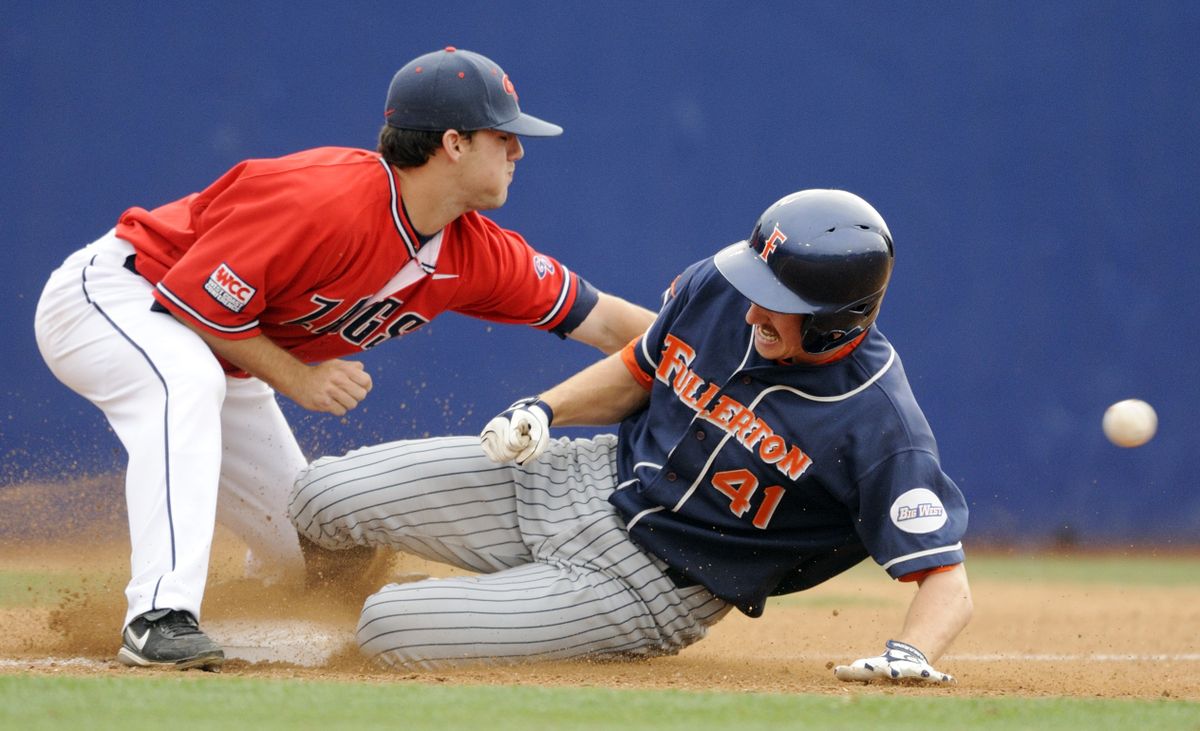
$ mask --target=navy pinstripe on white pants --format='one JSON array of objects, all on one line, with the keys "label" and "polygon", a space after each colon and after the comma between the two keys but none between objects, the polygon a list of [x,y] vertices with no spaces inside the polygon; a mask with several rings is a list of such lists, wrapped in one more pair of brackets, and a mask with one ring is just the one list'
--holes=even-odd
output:
[{"label": "navy pinstripe on white pants", "polygon": [[396,666],[432,668],[468,662],[504,663],[538,659],[672,654],[703,637],[707,628],[726,614],[730,606],[701,587],[678,588],[663,572],[663,564],[634,545],[607,499],[616,484],[615,437],[602,434],[594,439],[555,440],[536,462],[523,466],[493,464],[481,451],[477,437],[451,437],[387,443],[316,461],[298,478],[290,508],[299,532],[328,549],[357,545],[384,545],[475,572],[479,575],[387,585],[366,600],[356,634],[364,653]]}]

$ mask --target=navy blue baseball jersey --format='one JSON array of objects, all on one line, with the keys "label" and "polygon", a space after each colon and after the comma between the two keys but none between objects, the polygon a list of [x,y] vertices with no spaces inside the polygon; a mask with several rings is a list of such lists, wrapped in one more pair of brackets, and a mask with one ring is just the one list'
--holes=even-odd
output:
[{"label": "navy blue baseball jersey", "polygon": [[820,366],[783,364],[760,357],[754,348],[752,327],[743,320],[750,302],[723,278],[709,257],[682,273],[652,328],[624,351],[626,366],[650,391],[649,406],[624,420],[620,426],[618,464],[620,482],[611,499],[638,545],[667,562],[676,581],[701,584],[751,617],[761,615],[767,596],[808,589],[871,556],[894,577],[962,562],[968,510],[960,490],[941,469],[935,439],[911,391],[897,353],[874,326],[848,357]]}]

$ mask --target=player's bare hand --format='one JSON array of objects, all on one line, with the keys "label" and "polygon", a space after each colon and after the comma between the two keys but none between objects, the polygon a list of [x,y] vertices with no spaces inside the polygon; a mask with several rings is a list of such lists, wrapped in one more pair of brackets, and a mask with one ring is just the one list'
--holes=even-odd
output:
[{"label": "player's bare hand", "polygon": [[553,411],[546,403],[535,397],[520,400],[511,405],[507,410],[492,419],[485,427],[480,436],[481,448],[492,461],[500,463],[510,461],[523,465],[537,458],[545,449],[549,441],[549,427],[553,417]]},{"label": "player's bare hand", "polygon": [[952,684],[956,681],[951,675],[938,671],[929,664],[923,653],[911,645],[890,639],[886,644],[885,652],[879,656],[860,659],[847,666],[838,666],[834,669],[835,675],[839,680],[850,682],[869,682],[875,680],[890,682],[902,682],[926,684]]},{"label": "player's bare hand", "polygon": [[341,360],[330,360],[308,368],[304,382],[293,399],[304,408],[341,416],[356,407],[366,396],[372,387],[372,379],[360,362]]}]

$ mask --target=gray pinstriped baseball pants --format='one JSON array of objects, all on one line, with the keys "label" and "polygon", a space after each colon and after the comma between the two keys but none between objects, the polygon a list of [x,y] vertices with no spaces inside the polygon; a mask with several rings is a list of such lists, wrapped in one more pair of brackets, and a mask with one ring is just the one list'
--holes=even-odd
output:
[{"label": "gray pinstriped baseball pants", "polygon": [[678,588],[662,571],[662,563],[634,545],[607,498],[616,486],[615,436],[600,435],[593,439],[555,440],[535,463],[523,467],[493,464],[481,451],[477,437],[450,437],[387,443],[317,460],[297,479],[291,506],[293,520],[301,534],[330,549],[360,545],[384,545],[475,572],[477,576],[434,579],[386,586],[365,601],[356,635],[363,652],[393,666],[432,668],[475,662],[508,663],[539,659],[673,654],[699,639],[730,607],[701,587]]}]

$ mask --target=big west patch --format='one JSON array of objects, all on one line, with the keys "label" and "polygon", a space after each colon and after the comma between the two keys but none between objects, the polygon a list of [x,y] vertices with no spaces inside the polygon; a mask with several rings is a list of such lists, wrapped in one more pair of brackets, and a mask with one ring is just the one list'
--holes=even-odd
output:
[{"label": "big west patch", "polygon": [[257,291],[236,274],[227,264],[222,263],[209,277],[204,286],[205,291],[215,299],[223,306],[233,312],[240,312],[250,301]]}]

